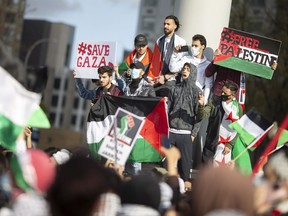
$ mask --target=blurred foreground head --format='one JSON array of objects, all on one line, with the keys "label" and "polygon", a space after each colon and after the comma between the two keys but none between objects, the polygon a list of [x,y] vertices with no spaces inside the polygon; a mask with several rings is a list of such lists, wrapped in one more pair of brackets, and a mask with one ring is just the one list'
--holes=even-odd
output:
[{"label": "blurred foreground head", "polygon": [[195,182],[193,186],[192,194],[193,198],[192,205],[193,212],[195,216],[202,216],[206,214],[215,210],[232,210],[243,213],[245,215],[253,215],[254,209],[254,189],[253,184],[251,180],[248,176],[243,176],[240,172],[223,167],[216,168],[210,167],[204,167],[200,172],[198,177]]},{"label": "blurred foreground head", "polygon": [[100,195],[107,191],[108,187],[107,178],[107,170],[102,166],[95,160],[90,158],[82,157],[73,157],[65,163],[58,167],[55,180],[47,194],[48,201],[50,206],[51,212],[53,216],[86,216],[93,215],[92,213],[96,211],[99,203]]}]

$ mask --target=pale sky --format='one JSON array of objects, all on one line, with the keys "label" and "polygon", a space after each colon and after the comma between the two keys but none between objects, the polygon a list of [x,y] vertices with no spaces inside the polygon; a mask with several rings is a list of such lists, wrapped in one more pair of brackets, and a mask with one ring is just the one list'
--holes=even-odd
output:
[{"label": "pale sky", "polygon": [[74,45],[72,51],[71,67],[73,67],[75,61],[77,49],[77,42],[81,40],[90,41],[117,41],[117,46],[116,63],[120,63],[123,58],[123,52],[125,49],[132,50],[134,46],[134,38],[136,35],[139,12],[140,0],[62,0],[49,0],[45,1],[41,0],[27,0],[26,12],[25,13],[25,18],[30,19],[39,19],[54,22],[59,22],[74,26],[75,26]]}]

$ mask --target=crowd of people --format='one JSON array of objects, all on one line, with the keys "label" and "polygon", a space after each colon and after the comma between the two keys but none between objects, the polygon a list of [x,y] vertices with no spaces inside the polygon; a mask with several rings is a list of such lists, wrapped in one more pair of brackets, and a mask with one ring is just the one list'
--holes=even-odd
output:
[{"label": "crowd of people", "polygon": [[[118,216],[141,215],[146,216],[227,215],[257,215],[261,216],[280,215],[288,215],[288,147],[285,145],[266,158],[266,162],[258,173],[244,172],[245,168],[238,166],[233,159],[236,156],[233,151],[238,134],[228,126],[242,117],[243,112],[239,99],[239,87],[243,73],[219,66],[208,60],[204,53],[207,43],[203,35],[197,34],[192,37],[190,53],[187,42],[176,33],[180,26],[177,16],[170,15],[164,18],[164,33],[155,43],[153,52],[148,46],[146,35],[140,34],[136,36],[134,42],[135,48],[118,67],[103,66],[98,69],[99,79],[91,81],[96,85],[94,89],[86,89],[79,78],[75,78],[75,83],[79,96],[91,102],[92,107],[103,94],[119,96],[166,97],[169,126],[169,146],[159,148],[166,159],[152,165],[139,161],[121,166],[109,160],[96,160],[85,147],[77,149],[60,149],[54,146],[41,151],[31,144],[31,128],[27,127],[23,132],[27,150],[23,152],[12,152],[4,148],[0,151],[0,216],[11,215],[76,216]],[[221,55],[220,51],[216,50],[214,55]],[[73,70],[73,75],[77,77],[77,71]],[[192,178],[191,171],[196,174]]]}]

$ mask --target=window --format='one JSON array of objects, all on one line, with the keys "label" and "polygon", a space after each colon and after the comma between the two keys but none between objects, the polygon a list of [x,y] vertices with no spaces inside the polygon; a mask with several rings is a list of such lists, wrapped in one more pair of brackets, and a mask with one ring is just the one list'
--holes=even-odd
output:
[{"label": "window", "polygon": [[73,108],[76,109],[78,108],[79,100],[80,99],[75,97],[74,99]]},{"label": "window", "polygon": [[81,123],[80,127],[83,128],[85,123],[86,123],[86,119],[83,115],[81,119]]},{"label": "window", "polygon": [[157,6],[157,2],[158,4],[157,0],[145,0],[144,2],[144,6],[154,6],[152,7]]},{"label": "window", "polygon": [[61,81],[60,78],[55,78],[54,83],[54,89],[59,90],[60,88]]},{"label": "window", "polygon": [[72,115],[71,122],[72,125],[75,125],[76,123],[76,115]]},{"label": "window", "polygon": [[142,29],[145,30],[149,31],[153,31],[155,26],[155,18],[150,16],[148,17],[149,16],[145,16],[144,18],[143,16],[142,23]]},{"label": "window", "polygon": [[85,110],[87,106],[87,102],[86,99],[83,103],[83,110]]},{"label": "window", "polygon": [[55,107],[56,107],[58,103],[58,99],[59,99],[57,95],[53,95],[52,98],[52,106]]},{"label": "window", "polygon": [[62,102],[62,107],[65,107],[66,101],[66,97],[64,95]]},{"label": "window", "polygon": [[51,125],[55,125],[54,124],[56,118],[56,114],[52,112],[51,112],[49,116],[49,119],[51,123]]}]

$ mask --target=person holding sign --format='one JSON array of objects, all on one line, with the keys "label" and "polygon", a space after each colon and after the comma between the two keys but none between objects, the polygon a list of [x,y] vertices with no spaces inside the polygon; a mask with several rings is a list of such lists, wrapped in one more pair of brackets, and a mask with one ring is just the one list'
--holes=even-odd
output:
[{"label": "person holding sign", "polygon": [[115,96],[122,96],[123,94],[122,90],[119,87],[112,84],[113,74],[113,68],[109,66],[103,66],[98,69],[99,78],[100,82],[100,87],[96,89],[96,94],[95,99],[91,102],[94,103],[104,94],[109,94]]}]

